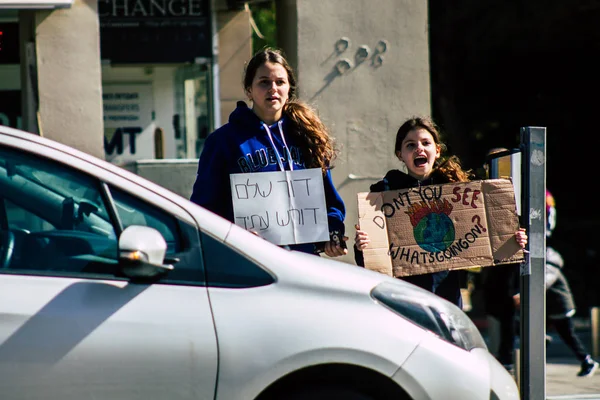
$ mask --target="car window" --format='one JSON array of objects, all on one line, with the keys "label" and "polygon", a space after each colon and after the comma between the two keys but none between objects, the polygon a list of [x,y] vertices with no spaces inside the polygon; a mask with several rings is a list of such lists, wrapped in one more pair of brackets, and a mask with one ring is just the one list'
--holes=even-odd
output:
[{"label": "car window", "polygon": [[111,186],[110,191],[116,207],[116,211],[119,218],[124,229],[132,225],[139,225],[151,227],[159,231],[167,243],[167,254],[174,254],[181,251],[182,245],[178,229],[177,221],[174,217],[155,207],[137,198]]},{"label": "car window", "polygon": [[33,273],[56,274],[84,272],[94,264],[117,265],[117,237],[101,194],[99,182],[90,176],[47,159],[5,148],[0,148],[0,204],[3,216],[0,257],[0,267],[7,271],[28,271]]},{"label": "car window", "polygon": [[244,288],[270,285],[275,281],[274,277],[268,272],[258,266],[252,261],[220,241],[216,240],[207,234],[201,233],[202,243],[205,260],[205,264],[208,286],[214,287],[237,288]]},{"label": "car window", "polygon": [[107,184],[92,176],[57,162],[13,149],[0,147],[0,273],[39,274],[57,276],[82,276],[94,278],[125,278],[118,267],[118,234],[131,225],[139,225],[151,227],[159,231],[167,243],[165,263],[173,264],[176,268],[163,277],[160,282],[178,284],[205,284],[202,256],[198,229],[195,225],[183,221],[166,211],[112,185]]},{"label": "car window", "polygon": [[205,284],[202,256],[198,231],[196,226],[187,223],[176,218],[171,214],[113,186],[109,186],[111,196],[115,204],[115,208],[123,229],[131,225],[141,225],[151,227],[159,231],[167,243],[167,249],[165,263],[174,264],[175,269],[160,279],[160,283],[187,284]]}]

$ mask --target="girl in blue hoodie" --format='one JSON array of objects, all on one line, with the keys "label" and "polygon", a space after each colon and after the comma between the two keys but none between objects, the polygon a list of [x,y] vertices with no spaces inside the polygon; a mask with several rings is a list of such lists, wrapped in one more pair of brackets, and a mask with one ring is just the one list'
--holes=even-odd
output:
[{"label": "girl in blue hoodie", "polygon": [[244,101],[238,102],[227,123],[208,136],[201,154],[191,200],[196,203],[233,222],[234,217],[229,175],[236,173],[262,172],[316,168],[322,169],[330,236],[343,239],[320,243],[291,244],[290,249],[316,254],[322,251],[331,257],[347,254],[344,232],[345,205],[333,184],[330,171],[331,163],[336,155],[333,141],[327,129],[312,108],[297,99],[296,79],[292,69],[279,50],[267,48],[256,53],[247,64],[243,81],[245,93],[252,105],[250,109]]}]

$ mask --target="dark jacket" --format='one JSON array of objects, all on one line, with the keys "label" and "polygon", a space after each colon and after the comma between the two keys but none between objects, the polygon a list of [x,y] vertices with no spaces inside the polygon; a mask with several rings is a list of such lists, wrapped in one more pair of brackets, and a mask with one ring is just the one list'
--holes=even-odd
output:
[{"label": "dark jacket", "polygon": [[[215,131],[207,137],[199,161],[198,170],[191,197],[192,201],[233,222],[233,207],[229,175],[234,173],[280,171],[280,167],[275,154],[279,153],[285,170],[290,170],[286,149],[277,123],[270,127],[275,150],[263,123],[257,116],[244,102],[240,101],[229,117],[229,122]],[[345,204],[333,184],[329,169],[323,177],[329,228],[330,232],[338,231],[343,238],[344,232]],[[282,121],[282,128],[293,165],[294,170],[306,169],[305,158],[290,124],[284,117]],[[312,253],[316,250],[314,244],[301,244],[289,247],[296,250]]]},{"label": "dark jacket", "polygon": [[[506,264],[483,269],[484,277],[484,300],[486,312],[494,317],[511,316],[514,310],[513,295],[519,293],[519,264]],[[552,246],[546,246],[545,286],[546,290],[546,312],[548,319],[559,319],[573,316],[576,310],[572,293],[567,279],[562,270],[564,263],[562,256]]]},{"label": "dark jacket", "polygon": [[561,255],[551,247],[547,245],[546,252],[546,312],[549,319],[559,319],[573,316],[575,313],[575,304],[571,290],[568,282],[562,271],[564,261]]},{"label": "dark jacket", "polygon": [[[439,272],[402,277],[400,279],[407,281],[432,292],[444,298],[462,308],[462,302],[460,290],[463,271],[441,271]],[[370,186],[370,192],[379,192],[391,190],[396,190],[428,185],[449,183],[448,178],[435,169],[427,180],[420,181],[399,170],[389,170],[382,180]],[[364,261],[363,252],[354,247],[355,261],[357,265],[364,266]]]},{"label": "dark jacket", "polygon": [[509,319],[511,322],[515,312],[515,306],[513,296],[520,292],[520,287],[520,263],[512,263],[493,266],[482,268],[481,275],[483,290],[483,301],[485,312],[490,315],[500,320]]}]

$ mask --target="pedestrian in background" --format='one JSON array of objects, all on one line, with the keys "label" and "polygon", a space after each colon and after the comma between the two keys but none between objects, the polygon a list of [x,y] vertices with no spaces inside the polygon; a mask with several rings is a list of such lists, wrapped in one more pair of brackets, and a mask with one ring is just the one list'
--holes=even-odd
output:
[{"label": "pedestrian in background", "polygon": [[[459,159],[456,155],[445,156],[446,146],[441,140],[439,129],[430,118],[412,117],[402,124],[396,133],[395,152],[396,157],[406,165],[407,173],[396,169],[388,171],[384,178],[370,187],[370,192],[377,192],[403,189],[427,185],[470,181],[473,176],[472,171],[463,169]],[[462,308],[461,288],[465,270],[446,271],[409,276],[400,278],[432,292]],[[364,266],[363,250],[368,247],[370,240],[367,232],[362,230],[357,224],[355,237],[354,252],[357,265]],[[523,248],[527,241],[527,236],[524,230],[520,229],[516,234],[518,242]]]},{"label": "pedestrian in background", "polygon": [[243,83],[245,93],[251,103],[250,109],[244,101],[239,101],[228,122],[207,137],[199,162],[197,176],[191,197],[192,201],[229,220],[234,222],[232,197],[229,174],[293,170],[318,168],[322,170],[330,236],[338,239],[323,243],[310,243],[290,245],[291,249],[315,254],[322,250],[331,258],[347,254],[344,233],[345,205],[333,184],[330,170],[336,154],[333,140],[324,124],[313,109],[305,103],[298,100],[295,74],[281,52],[277,49],[265,48],[255,54],[246,66]]},{"label": "pedestrian in background", "polygon": [[[561,339],[573,353],[581,364],[580,370],[576,376],[583,377],[592,377],[600,365],[594,361],[576,333],[573,320],[576,310],[575,304],[570,286],[566,277],[562,272],[564,261],[560,253],[547,244],[556,225],[556,207],[555,200],[550,192],[546,190],[546,214],[547,220],[546,234],[547,238],[545,279],[546,291],[546,310],[547,322],[553,326]],[[515,297],[515,304],[520,307],[520,297],[517,293]]]}]

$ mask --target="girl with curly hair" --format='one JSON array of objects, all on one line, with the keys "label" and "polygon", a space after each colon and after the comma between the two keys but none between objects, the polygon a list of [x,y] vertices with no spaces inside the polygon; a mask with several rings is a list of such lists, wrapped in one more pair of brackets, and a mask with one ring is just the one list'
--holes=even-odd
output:
[{"label": "girl with curly hair", "polygon": [[[396,134],[395,155],[406,167],[407,173],[396,169],[388,171],[384,178],[370,187],[371,192],[377,192],[404,189],[417,186],[470,181],[475,175],[469,170],[464,170],[458,157],[454,155],[448,156],[442,155],[446,150],[446,146],[441,140],[439,129],[431,119],[420,117],[412,117],[402,124]],[[460,270],[446,271],[401,277],[402,279],[428,290],[444,298],[462,308]],[[368,247],[370,241],[368,233],[364,231],[357,225],[356,229],[354,251],[357,265],[364,266],[363,250]],[[527,236],[521,228],[517,233],[517,242],[524,248],[527,241]]]}]

